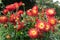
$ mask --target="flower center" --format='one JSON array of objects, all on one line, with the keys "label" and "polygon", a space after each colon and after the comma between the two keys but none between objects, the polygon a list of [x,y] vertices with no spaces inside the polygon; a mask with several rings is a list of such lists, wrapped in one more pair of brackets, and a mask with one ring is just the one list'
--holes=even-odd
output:
[{"label": "flower center", "polygon": [[49,29],[49,25],[46,25],[46,29],[48,30]]},{"label": "flower center", "polygon": [[54,10],[50,10],[50,9],[47,11],[51,14],[53,14]]},{"label": "flower center", "polygon": [[54,24],[55,24],[55,20],[51,20],[51,23]]},{"label": "flower center", "polygon": [[35,15],[37,11],[36,10],[32,10]]},{"label": "flower center", "polygon": [[36,31],[34,29],[31,33],[34,35],[36,35]]},{"label": "flower center", "polygon": [[43,29],[44,27],[44,23],[40,23],[39,26],[39,28]]}]

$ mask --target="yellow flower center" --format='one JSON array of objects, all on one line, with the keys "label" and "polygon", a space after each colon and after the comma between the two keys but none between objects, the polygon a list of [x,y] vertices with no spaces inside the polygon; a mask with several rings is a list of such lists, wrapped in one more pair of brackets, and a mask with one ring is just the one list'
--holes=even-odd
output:
[{"label": "yellow flower center", "polygon": [[39,28],[43,29],[44,27],[44,23],[40,23],[39,26]]},{"label": "yellow flower center", "polygon": [[46,25],[46,30],[50,29],[49,28],[49,25]]},{"label": "yellow flower center", "polygon": [[32,29],[31,34],[36,35],[37,34],[35,30],[33,30]]},{"label": "yellow flower center", "polygon": [[49,9],[48,12],[51,14],[53,14],[54,10]]},{"label": "yellow flower center", "polygon": [[32,10],[32,11],[35,15],[37,11],[36,10]]},{"label": "yellow flower center", "polygon": [[51,24],[55,24],[55,20],[51,20]]}]

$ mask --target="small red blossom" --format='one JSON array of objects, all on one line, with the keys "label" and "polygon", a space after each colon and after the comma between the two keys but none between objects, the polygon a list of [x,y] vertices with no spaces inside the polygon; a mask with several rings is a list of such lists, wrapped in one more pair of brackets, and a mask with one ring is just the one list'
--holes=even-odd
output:
[{"label": "small red blossom", "polygon": [[31,9],[29,9],[28,11],[27,9],[27,14],[28,16],[32,16]]},{"label": "small red blossom", "polygon": [[38,14],[38,10],[32,9],[31,11],[33,16],[37,16]]},{"label": "small red blossom", "polygon": [[53,17],[49,18],[48,19],[48,23],[49,21],[50,25],[55,25],[57,22],[55,18]]},{"label": "small red blossom", "polygon": [[22,22],[18,22],[17,27],[18,25],[17,30],[18,31],[23,28],[24,28],[24,23]]},{"label": "small red blossom", "polygon": [[38,17],[35,19],[36,23],[40,22],[39,18]]},{"label": "small red blossom", "polygon": [[40,30],[44,30],[45,26],[45,23],[41,21],[37,23],[36,22],[35,27]]},{"label": "small red blossom", "polygon": [[7,10],[12,11],[10,10],[15,10],[15,8],[14,4],[9,4],[11,5],[7,5],[6,8]]},{"label": "small red blossom", "polygon": [[38,33],[37,29],[33,28],[31,28],[30,30],[29,28],[28,34],[30,38],[37,38],[38,37]]},{"label": "small red blossom", "polygon": [[11,22],[15,21],[15,14],[11,14],[10,16],[10,20]]},{"label": "small red blossom", "polygon": [[19,5],[16,1],[14,4],[15,9],[16,8],[20,7],[19,6]]},{"label": "small red blossom", "polygon": [[34,5],[32,9],[37,10],[38,10],[38,6],[36,4],[35,7]]},{"label": "small red blossom", "polygon": [[4,23],[8,22],[8,18],[5,16],[0,16],[0,23]]},{"label": "small red blossom", "polygon": [[37,16],[38,14],[38,6],[34,5],[36,6],[33,6],[31,11],[33,16]]},{"label": "small red blossom", "polygon": [[5,8],[10,11],[14,10],[21,6],[22,4],[22,2],[17,3],[16,1],[14,4],[7,5]]},{"label": "small red blossom", "polygon": [[16,14],[16,15],[20,15],[23,14],[23,10],[19,10]]},{"label": "small red blossom", "polygon": [[15,23],[18,21],[20,21],[20,16],[14,15],[16,14],[11,14],[10,17],[10,22],[14,24]]},{"label": "small red blossom", "polygon": [[5,15],[9,12],[8,11],[7,9],[4,9],[2,13]]},{"label": "small red blossom", "polygon": [[33,6],[32,9],[27,10],[27,15],[32,16],[38,16],[38,7],[37,6]]},{"label": "small red blossom", "polygon": [[17,4],[20,6],[24,3],[22,1]]},{"label": "small red blossom", "polygon": [[54,16],[56,13],[55,9],[51,8],[47,8],[49,9],[46,9],[46,15],[49,16]]},{"label": "small red blossom", "polygon": [[51,25],[47,22],[45,23],[45,27],[44,31],[48,32],[51,28]]},{"label": "small red blossom", "polygon": [[20,17],[16,15],[15,16],[15,22],[20,21]]}]

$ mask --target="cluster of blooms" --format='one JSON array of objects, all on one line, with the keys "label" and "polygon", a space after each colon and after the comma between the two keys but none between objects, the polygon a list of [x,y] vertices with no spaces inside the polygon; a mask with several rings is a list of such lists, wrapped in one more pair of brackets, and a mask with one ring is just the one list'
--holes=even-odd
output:
[{"label": "cluster of blooms", "polygon": [[[55,16],[56,12],[55,13],[55,9],[51,8],[47,8],[45,11],[46,17],[47,17],[47,21],[43,21],[39,19],[37,19],[37,23],[36,21],[34,28],[32,28],[28,30],[28,34],[30,38],[37,38],[41,31],[44,32],[49,32],[53,27],[54,29],[54,25],[56,25],[57,21],[54,16]],[[15,10],[16,9],[22,5],[24,3],[21,2],[17,3],[16,1],[16,3],[8,5],[7,5],[3,11],[3,14],[5,15],[1,16],[0,17],[0,23],[5,23],[10,22],[15,25],[17,24],[15,23],[19,23],[16,25],[18,25],[17,30],[19,30],[23,28],[24,27],[24,23],[20,22],[21,13],[22,14],[25,12],[22,10],[20,10],[15,13],[11,14],[10,15],[9,19],[7,16],[5,16],[8,12],[9,11]],[[26,12],[28,16],[33,16],[33,17],[37,16],[37,18],[39,14],[38,7],[36,4],[35,6],[31,7],[33,8],[26,11]]]},{"label": "cluster of blooms", "polygon": [[[49,32],[49,31],[54,29],[54,25],[56,25],[57,21],[55,17],[54,17],[56,13],[55,10],[56,9],[51,8],[47,8],[45,11],[46,16],[47,20],[48,21],[43,21],[39,19],[37,19],[37,21],[34,27],[34,28],[29,29],[28,33],[31,39],[32,38],[37,38],[38,36],[39,34],[40,36],[42,32]],[[35,16],[37,15],[38,17],[38,10],[37,6],[34,6],[32,9],[32,10],[28,10],[27,13],[27,15],[32,16],[32,15]],[[44,15],[44,13],[41,14]],[[33,10],[33,12],[31,11]],[[36,10],[36,11],[35,12],[35,10]],[[42,12],[43,12],[43,11],[42,10]]]},{"label": "cluster of blooms", "polygon": [[[2,23],[7,24],[5,23],[9,22],[16,26],[16,24],[18,25],[17,30],[19,30],[24,27],[24,23],[22,22],[20,22],[20,18],[21,14],[25,13],[22,11],[24,10],[19,10],[15,13],[11,13],[9,17],[6,16],[8,13],[9,12],[19,8],[19,7],[23,5],[23,2],[18,2],[20,3],[16,2],[13,4],[7,5],[3,11],[2,10],[3,15],[1,16],[0,17],[0,23]],[[17,23],[18,23],[19,24],[17,24]]]},{"label": "cluster of blooms", "polygon": [[16,9],[20,7],[23,3],[21,2],[17,3],[19,2],[15,2],[14,4],[7,5],[3,11],[3,14],[7,14],[8,11],[11,11]]}]

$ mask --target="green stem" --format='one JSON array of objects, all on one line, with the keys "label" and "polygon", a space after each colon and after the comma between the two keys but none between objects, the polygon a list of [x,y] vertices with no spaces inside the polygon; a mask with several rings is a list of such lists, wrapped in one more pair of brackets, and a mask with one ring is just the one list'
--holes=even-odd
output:
[{"label": "green stem", "polygon": [[16,29],[15,31],[15,40],[16,40]]},{"label": "green stem", "polygon": [[18,12],[19,8],[20,7],[16,8],[16,14]]}]

